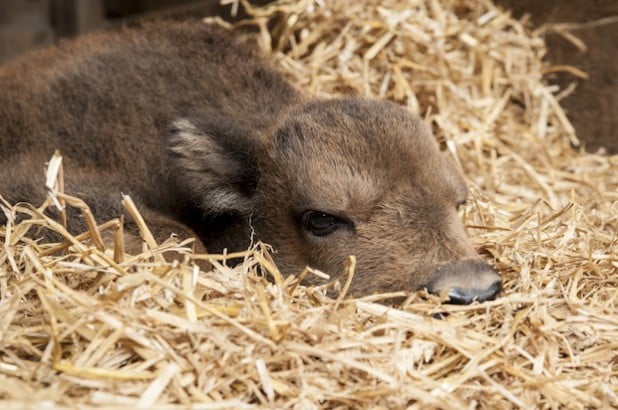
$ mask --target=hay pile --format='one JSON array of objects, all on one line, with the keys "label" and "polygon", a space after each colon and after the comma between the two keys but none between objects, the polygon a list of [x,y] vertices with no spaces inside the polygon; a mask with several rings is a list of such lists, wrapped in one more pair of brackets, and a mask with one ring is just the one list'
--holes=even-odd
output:
[{"label": "hay pile", "polygon": [[[235,269],[228,268],[219,255],[192,255],[189,243],[171,240],[161,245],[148,238],[142,255],[123,255],[121,221],[101,221],[80,237],[72,237],[42,211],[28,205],[1,208],[6,214],[25,216],[25,220],[0,230],[0,408],[68,406],[174,408],[358,408],[603,408],[618,407],[618,158],[577,152],[568,146],[578,141],[559,103],[560,91],[547,86],[542,74],[553,69],[540,61],[545,52],[543,39],[486,1],[425,1],[369,0],[362,2],[286,2],[251,10],[263,46],[272,51],[278,68],[301,88],[322,96],[352,92],[394,100],[423,115],[434,127],[436,136],[467,173],[473,196],[463,215],[475,243],[503,275],[506,287],[500,300],[473,306],[444,306],[437,298],[412,295],[400,310],[374,303],[379,297],[351,300],[325,298],[323,289],[300,287],[293,278],[283,279],[262,246],[236,256],[244,261]],[[37,244],[23,235],[43,226],[60,232],[72,246]],[[95,237],[115,230],[115,249],[103,249]],[[200,272],[193,261],[203,258],[212,261],[214,272]],[[257,265],[270,272],[277,281],[272,285],[256,275]],[[79,206],[78,200],[60,191],[54,197]],[[171,262],[170,251],[187,255],[182,262]],[[51,167],[48,180],[58,180],[58,167]],[[136,214],[127,197],[124,203]]]}]

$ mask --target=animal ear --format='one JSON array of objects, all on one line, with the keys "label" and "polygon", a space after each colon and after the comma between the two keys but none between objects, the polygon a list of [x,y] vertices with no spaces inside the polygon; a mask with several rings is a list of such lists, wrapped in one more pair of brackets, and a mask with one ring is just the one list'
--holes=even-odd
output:
[{"label": "animal ear", "polygon": [[253,195],[260,177],[260,173],[257,164],[257,138],[251,138],[250,132],[237,122],[218,120],[212,124],[184,119],[175,120],[170,130],[168,141],[168,151],[174,177],[179,189],[185,189],[190,196],[204,211],[215,214],[234,212],[247,214],[251,212]]}]

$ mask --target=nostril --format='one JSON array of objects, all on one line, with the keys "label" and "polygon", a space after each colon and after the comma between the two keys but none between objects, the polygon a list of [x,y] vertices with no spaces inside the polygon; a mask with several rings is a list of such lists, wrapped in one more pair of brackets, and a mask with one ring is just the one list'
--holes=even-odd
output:
[{"label": "nostril", "polygon": [[469,292],[460,288],[451,288],[448,293],[448,303],[461,305],[465,305],[473,303],[473,298]]},{"label": "nostril", "polygon": [[450,289],[448,293],[449,303],[454,304],[470,304],[475,301],[482,302],[495,299],[501,291],[502,285],[502,280],[497,280],[485,289],[478,289],[474,288],[468,289],[464,289],[456,287]]},{"label": "nostril", "polygon": [[487,291],[485,294],[485,299],[483,300],[494,300],[499,294],[502,289],[502,280],[500,279],[496,281],[487,289]]}]

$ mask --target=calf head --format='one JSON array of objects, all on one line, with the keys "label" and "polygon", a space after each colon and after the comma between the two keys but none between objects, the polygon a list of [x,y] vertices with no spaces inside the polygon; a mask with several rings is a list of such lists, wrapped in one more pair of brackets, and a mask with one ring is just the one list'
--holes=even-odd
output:
[{"label": "calf head", "polygon": [[[419,119],[395,104],[357,99],[310,102],[292,109],[269,130],[255,130],[236,122],[178,120],[169,142],[173,165],[181,183],[199,201],[199,205],[207,214],[234,215],[231,230],[238,230],[238,220],[245,221],[260,239],[272,245],[276,251],[275,259],[282,272],[298,273],[307,265],[332,274],[341,273],[346,256],[354,254],[358,261],[351,292],[356,295],[390,291],[425,289],[433,293],[447,292],[451,302],[467,303],[495,298],[502,282],[494,270],[481,260],[469,241],[456,209],[467,200],[467,191],[464,180],[448,159],[439,150],[426,125]],[[223,237],[248,236],[246,232],[227,232]]]}]

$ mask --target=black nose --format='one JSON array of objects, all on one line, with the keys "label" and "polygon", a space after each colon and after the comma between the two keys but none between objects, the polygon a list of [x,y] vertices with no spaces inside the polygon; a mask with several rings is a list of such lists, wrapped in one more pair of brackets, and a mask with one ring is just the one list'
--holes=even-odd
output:
[{"label": "black nose", "polygon": [[469,259],[453,262],[441,265],[435,268],[425,284],[421,287],[432,293],[439,294],[446,292],[449,298],[447,303],[458,304],[469,304],[475,301],[481,302],[495,299],[501,291],[502,285],[502,280],[496,271],[489,265],[483,261],[478,259]]},{"label": "black nose", "polygon": [[502,286],[502,280],[498,280],[485,289],[478,289],[476,288],[464,289],[456,287],[450,289],[448,293],[449,303],[456,304],[470,304],[475,301],[482,302],[495,299],[500,293]]}]

